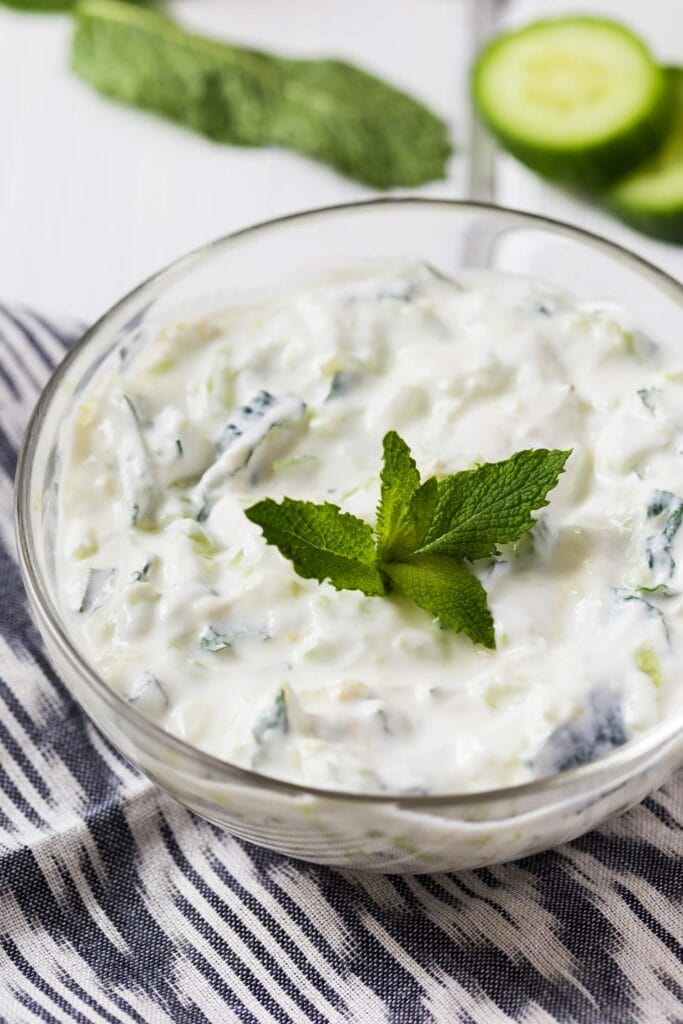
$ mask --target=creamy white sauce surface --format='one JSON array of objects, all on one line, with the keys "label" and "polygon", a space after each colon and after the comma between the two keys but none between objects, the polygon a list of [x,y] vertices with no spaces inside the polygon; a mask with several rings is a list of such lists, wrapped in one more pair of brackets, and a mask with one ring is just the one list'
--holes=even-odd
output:
[{"label": "creamy white sauce surface", "polygon": [[[110,360],[96,374],[63,431],[57,569],[67,623],[84,656],[118,693],[170,732],[216,756],[281,778],[336,789],[417,793],[461,792],[514,784],[592,759],[648,729],[682,706],[683,349],[679,338],[649,340],[621,307],[580,303],[545,284],[507,276],[476,276],[453,281],[422,264],[317,282],[285,297],[166,328],[131,361]],[[488,650],[439,626],[428,614],[397,595],[376,599],[302,578],[243,512],[262,497],[331,501],[374,524],[383,435],[392,428],[406,438],[423,476],[447,474],[530,447],[574,449],[565,472],[530,535],[476,566],[494,615],[497,649]]]}]

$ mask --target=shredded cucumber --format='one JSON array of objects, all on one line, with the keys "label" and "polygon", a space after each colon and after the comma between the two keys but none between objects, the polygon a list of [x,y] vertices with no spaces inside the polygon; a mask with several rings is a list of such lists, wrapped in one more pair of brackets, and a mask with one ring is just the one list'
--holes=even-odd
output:
[{"label": "shredded cucumber", "polygon": [[646,46],[626,28],[611,21],[586,17],[568,17],[537,22],[519,30],[496,37],[480,54],[473,71],[473,96],[480,115],[504,146],[527,165],[548,177],[584,188],[602,187],[638,166],[663,141],[672,119],[672,103],[667,77],[651,56]]},{"label": "shredded cucumber", "polygon": [[606,195],[606,203],[619,217],[637,229],[658,238],[683,245],[683,68],[667,68],[666,73],[669,80],[674,102],[674,122],[662,146],[652,158],[614,186]]},{"label": "shredded cucumber", "polygon": [[655,687],[661,687],[663,680],[663,676],[660,664],[660,660],[657,652],[651,644],[643,643],[637,649],[634,655],[634,662],[639,671],[648,676]]}]

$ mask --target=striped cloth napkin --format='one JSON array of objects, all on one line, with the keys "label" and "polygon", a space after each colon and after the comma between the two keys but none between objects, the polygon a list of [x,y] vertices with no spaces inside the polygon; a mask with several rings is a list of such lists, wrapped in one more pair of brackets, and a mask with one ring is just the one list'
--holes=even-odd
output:
[{"label": "striped cloth napkin", "polygon": [[505,866],[447,875],[385,877],[337,871],[290,860],[239,841],[199,819],[161,793],[117,754],[82,714],[51,667],[27,609],[13,546],[12,485],[18,447],[28,414],[50,370],[78,333],[76,324],[54,325],[28,311],[0,309],[0,945],[0,1020],[8,1024],[79,1022],[90,1024],[203,1024],[287,1022],[382,1024],[541,1022],[592,1024],[683,1022],[683,887],[680,862],[683,815],[683,773],[629,814],[570,845]]}]

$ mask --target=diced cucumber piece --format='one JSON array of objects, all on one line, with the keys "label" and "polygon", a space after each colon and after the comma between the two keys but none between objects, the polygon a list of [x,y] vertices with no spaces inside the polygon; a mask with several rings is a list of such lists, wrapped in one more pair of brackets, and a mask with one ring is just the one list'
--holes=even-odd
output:
[{"label": "diced cucumber piece", "polygon": [[89,568],[86,586],[78,610],[82,614],[88,614],[100,607],[111,594],[116,576],[116,569],[99,569]]},{"label": "diced cucumber piece", "polygon": [[[267,467],[269,457],[273,459],[280,457],[305,423],[306,404],[292,395],[275,396],[264,390],[254,396],[249,403],[234,413],[223,429],[216,445],[217,459],[204,473],[195,489],[194,497],[198,521],[205,521],[210,514],[212,503],[229,478],[249,466],[255,477]],[[271,449],[264,443],[268,437],[273,438],[280,431],[280,444],[274,442]],[[258,449],[259,455],[254,458]]]},{"label": "diced cucumber piece", "polygon": [[667,68],[666,73],[670,83],[674,104],[674,119],[671,128],[662,145],[653,157],[610,189],[605,198],[608,207],[623,220],[638,230],[668,242],[683,244],[683,68]]},{"label": "diced cucumber piece", "polygon": [[639,609],[649,619],[656,623],[661,631],[659,639],[670,645],[670,631],[668,622],[663,610],[657,604],[643,596],[646,593],[656,598],[666,597],[670,595],[657,589],[645,590],[641,588],[634,590],[626,588],[614,588],[613,593],[615,601],[614,610],[617,611],[632,607]]},{"label": "diced cucumber piece", "polygon": [[267,630],[263,627],[241,627],[229,628],[221,627],[217,628],[209,624],[202,629],[199,638],[199,644],[202,649],[209,652],[217,652],[231,647],[235,641],[246,639],[258,639],[262,641],[269,638]]},{"label": "diced cucumber piece", "polygon": [[508,150],[533,169],[550,178],[585,188],[604,186],[639,165],[663,141],[672,119],[672,103],[668,80],[642,41],[619,23],[590,17],[568,17],[541,21],[497,37],[482,51],[473,69],[472,85],[474,100],[481,117]]},{"label": "diced cucumber piece", "polygon": [[207,625],[202,631],[199,637],[200,646],[205,650],[211,652],[215,652],[223,650],[230,647],[235,635],[217,631],[212,625]]},{"label": "diced cucumber piece", "polygon": [[596,687],[588,696],[583,710],[570,721],[557,727],[552,733],[535,758],[534,765],[537,775],[542,776],[570,769],[595,760],[630,739],[624,722],[621,698],[615,693],[604,687]]},{"label": "diced cucumber piece", "polygon": [[363,374],[346,371],[336,371],[331,382],[330,389],[325,401],[330,401],[346,395],[354,389],[362,380]]},{"label": "diced cucumber piece", "polygon": [[253,729],[253,735],[258,744],[262,744],[276,736],[280,736],[286,733],[289,728],[286,697],[284,689],[280,689],[275,698],[273,705],[264,711],[257,720]]},{"label": "diced cucumber piece", "polygon": [[642,643],[637,649],[634,654],[634,661],[637,668],[644,674],[649,677],[653,685],[658,688],[663,684],[663,676],[658,653],[652,645],[647,643]]},{"label": "diced cucumber piece", "polygon": [[127,696],[128,701],[135,704],[143,713],[158,714],[164,711],[169,705],[168,697],[156,676],[150,670],[145,670],[137,678]]},{"label": "diced cucumber piece", "polygon": [[145,439],[143,421],[138,405],[130,396],[123,394],[121,407],[125,414],[122,425],[124,429],[119,439],[117,447],[117,456],[122,489],[130,510],[130,523],[133,527],[148,528],[154,527],[157,507],[160,495]]},{"label": "diced cucumber piece", "polygon": [[233,463],[237,470],[247,464],[254,450],[270,430],[277,426],[301,419],[305,410],[305,404],[293,396],[275,396],[262,389],[249,403],[243,407],[229,420],[218,439],[217,448],[219,455],[231,449]]},{"label": "diced cucumber piece", "polygon": [[142,563],[140,569],[134,570],[131,579],[132,582],[148,582],[150,571],[152,570],[155,560],[155,556],[151,555],[146,557]]},{"label": "diced cucumber piece", "polygon": [[659,531],[646,539],[646,555],[649,569],[652,570],[654,586],[664,583],[674,576],[676,565],[671,549],[675,538],[683,520],[683,499],[668,491],[658,490],[647,508],[647,517]]}]

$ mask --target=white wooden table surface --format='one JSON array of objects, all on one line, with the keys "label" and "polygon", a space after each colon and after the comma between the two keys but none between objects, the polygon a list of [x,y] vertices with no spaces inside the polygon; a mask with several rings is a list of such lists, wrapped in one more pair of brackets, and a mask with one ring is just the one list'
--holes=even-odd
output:
[{"label": "white wooden table surface", "polygon": [[[0,7],[0,300],[22,302],[44,311],[94,318],[133,285],[186,250],[241,226],[294,210],[371,196],[376,193],[292,153],[220,147],[176,126],[101,98],[68,72],[69,17],[22,14]],[[170,5],[174,14],[189,25],[233,41],[304,55],[338,55],[357,62],[421,97],[450,122],[457,150],[446,179],[417,190],[417,194],[462,198],[468,194],[468,146],[470,134],[467,76],[474,40],[474,12],[483,0],[177,0]],[[683,276],[683,251],[648,241],[544,185],[513,162],[503,158],[497,167],[497,198],[503,202],[585,224],[636,248]],[[664,60],[683,63],[683,2],[672,0],[510,0],[506,21],[573,9],[605,11],[637,27]]]}]

